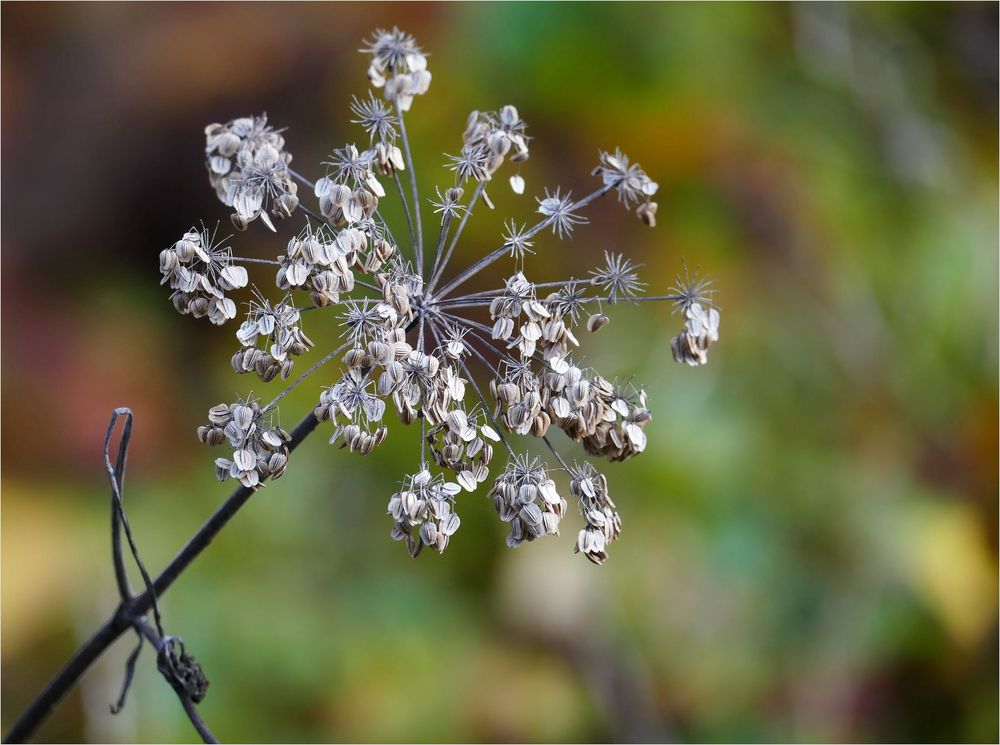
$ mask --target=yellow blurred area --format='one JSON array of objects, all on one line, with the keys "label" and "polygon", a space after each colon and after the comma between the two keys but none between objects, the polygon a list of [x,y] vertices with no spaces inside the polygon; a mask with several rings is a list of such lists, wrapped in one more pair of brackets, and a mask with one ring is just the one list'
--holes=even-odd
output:
[{"label": "yellow blurred area", "polygon": [[[2,574],[0,597],[4,610],[3,621],[2,649],[4,655],[15,654],[52,625],[52,619],[68,611],[69,601],[81,585],[89,584],[92,562],[80,560],[80,553],[87,550],[89,533],[81,532],[78,520],[74,519],[74,507],[59,491],[33,485],[12,483],[6,478],[3,489],[3,519],[0,525],[0,570]],[[62,502],[64,509],[53,509],[53,502]]]},{"label": "yellow blurred area", "polygon": [[953,502],[929,502],[912,504],[901,518],[894,541],[905,564],[905,571],[916,592],[932,606],[953,639],[965,650],[980,643],[984,637],[995,632],[998,578],[995,556],[985,539],[981,524],[967,504]]}]

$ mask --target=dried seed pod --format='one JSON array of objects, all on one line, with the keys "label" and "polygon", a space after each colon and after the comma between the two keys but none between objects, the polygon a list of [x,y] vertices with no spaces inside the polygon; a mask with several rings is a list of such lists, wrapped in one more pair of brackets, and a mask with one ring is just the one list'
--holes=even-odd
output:
[{"label": "dried seed pod", "polygon": [[657,203],[655,202],[648,201],[639,205],[636,211],[637,216],[641,219],[643,223],[650,227],[655,227],[656,221]]},{"label": "dried seed pod", "polygon": [[594,333],[605,327],[610,322],[610,318],[606,315],[602,313],[590,315],[587,322],[587,328],[589,332]]}]

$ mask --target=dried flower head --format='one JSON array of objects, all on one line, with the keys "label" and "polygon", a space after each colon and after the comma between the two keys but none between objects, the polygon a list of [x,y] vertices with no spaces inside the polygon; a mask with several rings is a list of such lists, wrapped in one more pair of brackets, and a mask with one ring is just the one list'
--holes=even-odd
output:
[{"label": "dried flower head", "polygon": [[202,226],[201,230],[191,228],[171,247],[160,252],[161,285],[168,283],[174,291],[171,297],[175,307],[181,314],[190,314],[197,318],[208,317],[213,324],[220,325],[236,316],[236,304],[224,293],[247,286],[248,274],[245,268],[234,264],[231,249],[223,244],[227,239],[216,242],[215,235]]},{"label": "dried flower head", "polygon": [[277,479],[283,474],[288,460],[287,442],[291,439],[289,434],[279,426],[272,425],[267,409],[261,409],[258,401],[248,398],[238,400],[231,404],[220,404],[211,408],[208,414],[209,423],[198,428],[198,437],[203,443],[214,446],[228,442],[233,450],[231,459],[219,458],[215,460],[216,474],[220,481],[229,478],[237,479],[246,487],[258,487],[268,478]]},{"label": "dried flower head", "polygon": [[[657,183],[619,150],[599,154],[597,189],[578,199],[558,187],[536,198],[540,220],[531,225],[507,218],[498,245],[455,273],[451,261],[466,224],[480,200],[493,207],[486,188],[500,168],[511,166],[510,185],[520,195],[526,186],[516,167],[530,156],[526,125],[514,105],[468,115],[458,155],[447,157],[455,180],[436,189],[430,212],[438,226],[436,241],[427,240],[404,114],[430,84],[426,57],[411,36],[395,28],[377,31],[364,45],[371,85],[384,94],[352,99],[353,120],[369,138],[367,149],[349,143],[333,149],[316,183],[290,169],[284,136],[262,117],[246,117],[206,128],[206,159],[211,183],[242,229],[259,217],[273,229],[270,217],[289,216],[298,205],[297,183],[305,185],[316,198],[316,212],[303,206],[304,223],[271,260],[238,257],[206,230],[192,230],[160,255],[161,272],[178,310],[220,324],[236,316],[236,302],[226,294],[249,284],[245,263],[271,264],[280,299],[272,302],[258,289],[236,334],[239,346],[231,361],[238,373],[254,372],[263,382],[290,376],[295,360],[315,347],[303,330],[304,318],[313,330],[327,323],[342,340],[264,406],[249,398],[213,407],[197,436],[208,445],[230,444],[231,457],[216,460],[217,474],[253,488],[282,474],[287,464],[289,435],[272,421],[282,397],[335,359],[342,365],[319,395],[313,416],[331,426],[331,443],[366,456],[388,437],[391,419],[420,428],[420,452],[388,506],[394,539],[405,541],[412,557],[428,546],[442,553],[461,525],[454,504],[461,491],[475,491],[488,481],[496,448],[506,451],[506,467],[493,477],[489,495],[502,522],[509,524],[508,546],[558,533],[568,505],[556,483],[557,471],[565,472],[584,521],[574,548],[599,565],[621,530],[621,519],[609,495],[607,480],[589,461],[568,466],[549,437],[559,431],[593,457],[620,462],[645,451],[651,415],[643,388],[605,377],[580,361],[580,328],[595,333],[610,322],[606,307],[622,302],[670,301],[684,317],[683,331],[670,343],[675,359],[695,366],[706,363],[708,347],[718,339],[719,312],[711,301],[711,282],[684,274],[664,296],[645,296],[637,265],[620,253],[605,251],[605,263],[586,278],[536,282],[528,278],[527,259],[545,249],[546,227],[559,239],[572,239],[588,204],[613,191],[621,204],[648,225],[655,225]],[[460,287],[505,258],[515,264],[506,279],[492,289],[457,294]],[[379,207],[395,186],[406,223],[388,225]],[[519,435],[539,442],[557,466],[513,446]],[[409,173],[409,189],[404,188],[401,171]]]},{"label": "dried flower head", "polygon": [[503,246],[509,253],[511,257],[519,261],[523,262],[526,254],[535,253],[530,248],[535,244],[530,238],[526,225],[522,225],[518,226],[514,220],[509,220],[505,225],[505,232],[503,235]]},{"label": "dried flower head", "polygon": [[685,326],[681,333],[671,341],[671,348],[674,359],[692,366],[707,364],[707,352],[710,345],[718,341],[720,315],[718,309],[713,306],[712,301],[714,280],[702,278],[697,268],[693,275],[689,273],[685,262],[683,269],[683,276],[679,275],[675,278],[675,283],[669,290],[669,297],[674,303],[674,310],[682,313],[685,319]]},{"label": "dried flower head", "polygon": [[395,142],[397,134],[396,127],[397,120],[392,111],[384,102],[377,99],[370,91],[368,97],[364,99],[352,98],[351,111],[358,119],[352,119],[352,123],[360,125],[368,134],[372,143],[378,142],[390,145]]},{"label": "dried flower head", "polygon": [[650,179],[639,165],[630,163],[629,157],[616,148],[615,153],[600,152],[600,165],[593,171],[594,175],[600,175],[604,184],[613,188],[617,191],[619,199],[628,208],[632,202],[646,201],[658,191],[658,184]]},{"label": "dried flower head", "polygon": [[587,524],[579,533],[574,551],[583,553],[592,562],[599,565],[608,559],[607,546],[617,539],[621,532],[621,520],[614,503],[609,496],[606,476],[596,471],[592,464],[584,463],[571,470],[570,493],[578,499],[580,512]]},{"label": "dried flower head", "polygon": [[369,81],[376,88],[383,88],[386,100],[393,102],[401,113],[409,110],[414,96],[425,94],[431,81],[431,74],[427,69],[427,60],[411,35],[405,33],[394,27],[391,31],[377,30],[361,51],[371,56],[368,72]]},{"label": "dried flower head", "polygon": [[587,219],[574,212],[577,206],[572,199],[570,192],[562,196],[558,187],[552,194],[546,187],[544,198],[538,198],[538,212],[547,218],[546,223],[559,238],[571,237],[574,227],[579,224],[588,223]]},{"label": "dried flower head", "polygon": [[292,155],[284,150],[285,141],[281,133],[267,125],[267,118],[265,114],[258,117],[243,117],[224,124],[213,124],[206,127],[206,163],[212,183],[221,201],[235,210],[231,217],[234,227],[244,231],[248,224],[259,217],[274,231],[274,226],[266,211],[270,206],[272,215],[278,220],[290,216],[298,206],[297,187],[288,168]]},{"label": "dried flower head", "polygon": [[286,379],[294,366],[293,356],[302,355],[314,346],[313,342],[305,335],[301,327],[301,313],[292,305],[290,296],[273,306],[264,298],[250,304],[247,320],[243,322],[235,335],[242,346],[232,357],[232,366],[237,373],[255,372],[265,384],[280,375],[281,379]]},{"label": "dried flower head", "polygon": [[440,474],[433,476],[425,467],[417,474],[407,477],[401,490],[390,498],[387,513],[392,516],[394,522],[391,534],[392,540],[405,540],[410,554],[415,558],[426,545],[442,553],[446,548],[450,538],[458,529],[461,521],[458,515],[453,511],[454,497],[461,490],[457,484],[446,482]]},{"label": "dried flower head", "polygon": [[558,535],[560,522],[566,510],[567,502],[558,494],[554,480],[550,478],[545,468],[537,458],[530,458],[526,455],[512,457],[506,468],[495,480],[489,495],[501,520],[511,525],[506,541],[508,546],[515,548],[523,542],[547,535]]},{"label": "dried flower head", "polygon": [[615,303],[622,299],[633,300],[646,284],[640,281],[637,269],[643,266],[635,264],[620,253],[611,253],[604,251],[605,265],[590,273],[593,284],[601,287],[608,295],[609,303]]}]

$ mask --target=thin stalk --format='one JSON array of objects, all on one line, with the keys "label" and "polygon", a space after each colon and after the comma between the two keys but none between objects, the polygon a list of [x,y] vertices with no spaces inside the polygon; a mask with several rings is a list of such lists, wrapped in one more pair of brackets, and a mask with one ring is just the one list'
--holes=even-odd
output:
[{"label": "thin stalk", "polygon": [[417,183],[409,141],[405,125],[403,113],[397,101],[395,105],[407,167],[410,175],[416,231],[416,251],[419,274],[423,275],[423,248],[420,204],[418,196]]},{"label": "thin stalk", "polygon": [[471,307],[481,307],[490,305],[496,296],[481,298],[475,298],[463,300],[444,299],[446,300],[435,301],[434,305],[437,307],[452,309],[457,309]]},{"label": "thin stalk", "polygon": [[281,263],[275,260],[248,257],[232,256],[233,261],[241,263],[251,263],[273,265],[280,266]]},{"label": "thin stalk", "polygon": [[[461,296],[457,296],[438,301],[437,304],[446,305],[466,300],[472,300],[500,295],[506,292],[506,288],[493,289]],[[575,282],[586,282],[586,280],[578,280],[573,279],[568,280],[532,283],[533,288],[538,289],[538,288],[565,287]]]},{"label": "thin stalk", "polygon": [[[503,433],[503,429],[492,413],[492,409],[464,360],[458,359],[459,363],[477,394],[483,406],[484,412],[491,422],[501,441],[507,450],[512,459],[516,455]],[[492,368],[489,364],[474,347],[469,346],[476,356],[480,358],[487,367]],[[432,329],[437,326],[431,321]]]},{"label": "thin stalk", "polygon": [[270,402],[260,410],[262,415],[273,409],[281,399],[287,395],[313,373],[351,345],[349,341],[330,352],[314,364],[282,391]]},{"label": "thin stalk", "polygon": [[669,301],[676,301],[683,298],[678,295],[662,295],[660,296],[641,296],[626,298],[618,298],[614,300],[608,296],[592,297],[584,298],[580,301],[585,303],[600,302],[613,304],[620,303],[656,302]]},{"label": "thin stalk", "polygon": [[421,456],[420,461],[422,470],[427,465],[426,454],[426,437],[425,435],[426,419],[421,409],[419,416],[420,416],[420,426]]},{"label": "thin stalk", "polygon": [[384,291],[378,286],[368,282],[355,278],[354,282],[356,286],[360,286],[374,291],[380,294]]},{"label": "thin stalk", "polygon": [[430,291],[433,287],[434,281],[433,277],[437,271],[443,248],[449,230],[452,222],[452,217],[446,213],[442,219],[438,241],[435,250],[431,273],[432,277],[430,284],[425,289],[425,294],[429,295]]},{"label": "thin stalk", "polygon": [[213,734],[201,717],[193,701],[187,696],[181,696],[180,700],[190,721],[195,728],[204,743],[218,743],[219,741]]},{"label": "thin stalk", "polygon": [[[32,736],[58,703],[99,656],[127,630],[133,627],[134,621],[148,611],[152,602],[152,595],[147,590],[127,603],[121,603],[113,614],[88,641],[84,643],[17,720],[5,736],[3,742],[23,742]],[[152,583],[156,596],[160,597],[207,547],[215,537],[256,491],[241,484],[197,531]],[[319,422],[310,411],[293,430],[287,446],[290,453],[315,430]]]},{"label": "thin stalk", "polygon": [[394,180],[397,187],[410,235],[411,247],[414,253],[414,258],[416,258],[416,252],[417,240],[409,204],[404,191],[402,183],[398,175],[398,171],[393,170],[393,174]]},{"label": "thin stalk", "polygon": [[[425,467],[427,463],[426,458],[426,419],[422,406],[419,413],[420,425],[421,468]],[[418,349],[422,354],[424,351],[424,338],[425,318],[422,312],[419,319],[418,344]]]},{"label": "thin stalk", "polygon": [[432,278],[428,286],[427,294],[432,291],[441,277],[451,257],[459,239],[464,229],[465,225],[484,189],[485,182],[479,181],[477,186],[463,215],[455,234],[443,259],[439,265],[437,254],[435,257],[434,269],[432,273]]},{"label": "thin stalk", "polygon": [[300,174],[291,168],[287,166],[288,173],[294,178],[311,189],[315,189],[315,183],[304,176]]},{"label": "thin stalk", "polygon": [[544,441],[548,448],[564,470],[568,473],[572,473],[571,469],[550,441],[547,435],[543,435],[541,439]]},{"label": "thin stalk", "polygon": [[[493,263],[507,253],[508,249],[502,246],[478,261],[466,270],[457,276],[441,289],[437,296],[442,299],[451,291]],[[574,203],[570,209],[574,211],[588,204],[609,191],[614,186],[603,186]],[[537,223],[523,235],[526,239],[531,237],[551,223],[552,217],[546,217]]]},{"label": "thin stalk", "polygon": [[300,202],[298,208],[302,210],[304,213],[315,221],[323,225],[327,225],[330,223],[324,218],[323,218],[312,211]]},{"label": "thin stalk", "polygon": [[[580,299],[580,303],[605,303],[609,304],[626,303],[654,302],[675,301],[682,299],[680,295],[664,295],[660,296],[643,296],[628,298],[618,298],[613,300],[608,296],[585,297]],[[466,299],[453,298],[435,302],[434,305],[452,310],[462,308],[488,306],[492,301],[492,297],[480,298],[468,295]]]}]

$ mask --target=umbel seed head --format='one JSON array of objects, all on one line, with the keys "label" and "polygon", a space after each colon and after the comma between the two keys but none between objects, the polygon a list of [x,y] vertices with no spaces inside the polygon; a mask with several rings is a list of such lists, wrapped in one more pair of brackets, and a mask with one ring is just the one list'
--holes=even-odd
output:
[{"label": "umbel seed head", "polygon": [[[568,509],[567,494],[577,502],[582,522],[573,548],[595,564],[603,564],[623,522],[608,492],[608,479],[589,461],[568,465],[555,445],[575,444],[590,457],[622,462],[645,452],[651,416],[644,388],[606,376],[586,364],[585,342],[607,325],[619,305],[667,301],[683,319],[683,329],[669,344],[675,360],[695,367],[707,364],[709,348],[719,340],[719,312],[710,282],[684,272],[664,296],[649,295],[638,265],[622,250],[605,250],[603,264],[580,277],[538,282],[532,278],[534,254],[559,250],[586,230],[588,205],[609,194],[650,228],[656,225],[658,183],[620,149],[598,152],[595,189],[579,197],[558,186],[545,188],[503,224],[495,246],[475,255],[457,248],[465,226],[476,206],[495,207],[488,191],[502,170],[516,196],[528,187],[520,169],[534,146],[518,107],[508,103],[492,111],[475,110],[455,126],[455,154],[445,156],[449,178],[421,201],[405,116],[432,83],[427,56],[411,35],[395,28],[377,31],[362,44],[371,90],[349,102],[351,122],[361,127],[357,141],[338,144],[310,177],[294,171],[283,129],[275,129],[264,115],[239,118],[205,128],[205,163],[211,185],[237,230],[276,229],[277,221],[299,220],[268,258],[237,256],[215,229],[191,228],[159,255],[159,271],[176,310],[221,326],[242,313],[229,362],[234,371],[272,387],[289,380],[267,403],[249,394],[212,407],[196,434],[202,443],[228,451],[214,462],[217,477],[255,490],[287,469],[291,437],[280,425],[278,404],[291,390],[322,370],[326,378],[312,412],[318,422],[327,423],[330,443],[360,456],[372,455],[397,427],[419,428],[415,453],[387,507],[392,535],[415,557],[428,548],[442,554],[460,528],[457,502],[463,492],[484,491],[507,530],[506,544],[512,548],[560,533]],[[509,262],[505,280],[475,291],[469,282],[501,261]],[[278,293],[269,295],[250,281],[248,268],[274,284]],[[502,448],[506,463],[498,473],[493,460]]]}]

